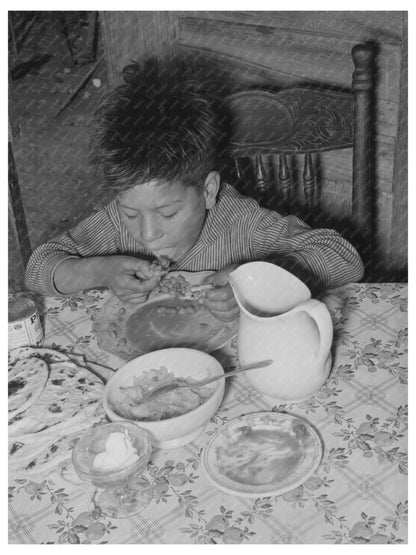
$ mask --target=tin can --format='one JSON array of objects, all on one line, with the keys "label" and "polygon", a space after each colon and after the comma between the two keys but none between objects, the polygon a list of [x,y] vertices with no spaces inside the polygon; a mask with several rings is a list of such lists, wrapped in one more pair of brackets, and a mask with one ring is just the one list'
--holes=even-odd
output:
[{"label": "tin can", "polygon": [[38,347],[42,345],[44,340],[44,335],[42,326],[37,308],[33,300],[25,296],[20,296],[9,301],[8,316],[8,328],[9,350],[19,347],[26,346],[34,346]]}]

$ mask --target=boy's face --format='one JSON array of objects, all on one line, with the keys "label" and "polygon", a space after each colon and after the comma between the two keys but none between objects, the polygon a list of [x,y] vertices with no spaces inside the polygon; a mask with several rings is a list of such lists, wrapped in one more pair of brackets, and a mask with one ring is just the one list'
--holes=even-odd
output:
[{"label": "boy's face", "polygon": [[129,233],[136,242],[159,257],[163,255],[176,262],[185,255],[194,245],[202,229],[207,209],[215,205],[215,199],[219,184],[219,175],[211,171],[206,180],[203,188],[185,187],[178,183],[168,184],[158,181],[152,181],[142,184],[122,193],[118,197],[119,213]]}]

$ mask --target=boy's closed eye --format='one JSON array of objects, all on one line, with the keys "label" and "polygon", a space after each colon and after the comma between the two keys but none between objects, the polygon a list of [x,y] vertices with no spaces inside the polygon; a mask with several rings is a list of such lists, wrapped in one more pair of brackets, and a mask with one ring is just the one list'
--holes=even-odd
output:
[{"label": "boy's closed eye", "polygon": [[164,218],[167,219],[173,219],[178,213],[179,212],[167,213],[159,213],[161,212],[157,213]]},{"label": "boy's closed eye", "polygon": [[123,216],[127,219],[132,220],[137,218],[140,216],[140,212],[135,210],[120,206],[121,210],[120,211],[122,215]]},{"label": "boy's closed eye", "polygon": [[[178,213],[179,212],[170,213],[166,213],[166,214],[159,212],[157,212],[158,215],[165,219],[173,219]],[[135,213],[127,214],[129,213],[124,212],[124,216],[129,220],[133,220],[138,218],[140,217],[140,213],[139,212]]]}]

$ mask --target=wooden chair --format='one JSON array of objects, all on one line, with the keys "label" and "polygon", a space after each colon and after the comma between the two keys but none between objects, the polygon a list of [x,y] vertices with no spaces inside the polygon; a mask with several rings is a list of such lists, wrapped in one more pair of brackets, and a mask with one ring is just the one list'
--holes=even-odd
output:
[{"label": "wooden chair", "polygon": [[[372,211],[373,155],[372,92],[373,84],[372,71],[373,53],[370,46],[361,44],[352,48],[352,57],[355,68],[352,74],[352,91],[341,92],[329,87],[319,89],[300,87],[274,92],[255,89],[231,94],[226,98],[225,105],[230,119],[231,133],[229,154],[234,161],[234,175],[238,186],[245,192],[256,197],[260,203],[283,213],[296,213],[296,199],[288,159],[292,155],[304,154],[303,191],[307,209],[305,220],[314,225],[321,223],[315,197],[317,181],[312,155],[324,151],[353,148],[352,179],[352,212],[347,237],[360,252],[368,271],[372,262]],[[276,169],[277,179],[270,179],[270,172],[266,170],[266,165],[271,163]],[[254,186],[244,189],[250,182],[250,172],[254,177]]]}]

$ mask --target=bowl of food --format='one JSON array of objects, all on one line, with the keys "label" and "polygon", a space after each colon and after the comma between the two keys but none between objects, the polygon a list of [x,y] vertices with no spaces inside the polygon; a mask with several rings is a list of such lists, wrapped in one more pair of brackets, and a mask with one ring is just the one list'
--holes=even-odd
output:
[{"label": "bowl of food", "polygon": [[168,384],[180,378],[191,384],[207,378],[225,374],[223,368],[215,358],[208,354],[197,350],[185,348],[168,348],[148,353],[132,360],[118,370],[107,383],[104,394],[103,403],[108,418],[112,421],[131,421],[148,431],[152,443],[155,447],[166,448],[178,447],[194,441],[204,430],[210,419],[219,408],[224,394],[225,380],[220,380],[201,387],[172,389],[146,398],[146,393],[157,384]]},{"label": "bowl of food", "polygon": [[152,447],[149,435],[146,430],[131,422],[125,422],[121,421],[92,427],[79,438],[72,451],[72,462],[79,477],[96,487],[104,490],[99,497],[98,503],[104,514],[118,518],[125,518],[142,510],[151,501],[151,487],[142,479],[142,475],[146,468],[151,455]]}]

